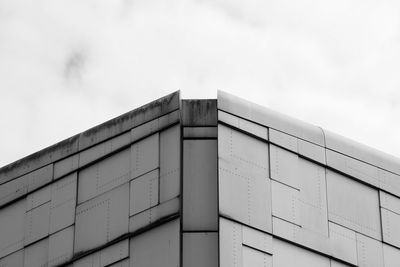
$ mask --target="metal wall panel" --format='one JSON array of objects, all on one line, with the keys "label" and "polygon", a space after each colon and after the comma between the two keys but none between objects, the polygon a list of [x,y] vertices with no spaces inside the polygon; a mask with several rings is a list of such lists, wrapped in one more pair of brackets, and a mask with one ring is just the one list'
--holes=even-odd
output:
[{"label": "metal wall panel", "polygon": [[219,124],[218,129],[219,178],[219,196],[220,212],[226,216],[263,230],[269,232],[271,231],[271,201],[270,184],[268,162],[268,145],[263,142]]},{"label": "metal wall panel", "polygon": [[76,212],[75,235],[75,240],[74,251],[77,252],[85,251],[105,243],[123,234],[128,232],[129,214],[129,183],[127,183],[110,191],[93,199],[83,203],[77,207]]},{"label": "metal wall panel", "polygon": [[180,136],[180,127],[181,126],[177,125],[160,132],[160,203],[173,198],[180,194],[180,145],[181,141]]},{"label": "metal wall panel", "polygon": [[351,230],[330,222],[329,225],[329,236],[332,249],[332,255],[337,258],[341,259],[352,264],[357,265],[357,250],[356,233]]},{"label": "metal wall panel", "polygon": [[391,211],[381,208],[382,224],[383,237],[383,241],[400,248],[400,215]]},{"label": "metal wall panel", "polygon": [[69,175],[52,184],[51,187],[51,193],[50,216],[50,234],[62,229],[73,224],[75,220],[75,213],[77,190],[77,172]]},{"label": "metal wall panel", "polygon": [[0,266],[3,267],[24,267],[24,250],[22,249],[9,255],[5,257],[0,259]]},{"label": "metal wall panel", "polygon": [[269,138],[271,143],[278,145],[287,149],[295,153],[298,153],[298,138],[276,130],[271,128],[269,130]]},{"label": "metal wall panel", "polygon": [[25,227],[24,244],[25,246],[34,242],[42,238],[47,236],[49,234],[50,212],[50,201],[44,204],[31,210],[26,213],[25,222]]},{"label": "metal wall panel", "polygon": [[47,266],[48,258],[49,239],[47,238],[46,238],[29,246],[24,249],[24,266],[35,267],[40,267]]},{"label": "metal wall panel", "polygon": [[130,240],[126,239],[124,240],[119,242],[103,249],[100,252],[100,266],[107,266],[113,263],[121,260],[129,256],[129,241]]},{"label": "metal wall panel", "polygon": [[299,247],[283,241],[274,238],[274,245],[273,266],[276,267],[300,266],[303,267],[330,267],[330,262],[329,258],[320,255]]},{"label": "metal wall panel", "polygon": [[380,182],[380,188],[395,195],[400,196],[400,176],[382,169],[378,169],[378,174]]},{"label": "metal wall panel", "polygon": [[298,189],[300,189],[300,179],[298,169],[299,160],[297,155],[274,145],[270,145],[271,177],[273,179],[280,182]]},{"label": "metal wall panel", "polygon": [[239,267],[243,266],[242,261],[243,263],[242,254],[242,232],[241,225],[239,224],[223,218],[220,218],[219,222],[220,224],[219,231],[220,229],[219,236],[220,260],[220,267]]},{"label": "metal wall panel", "polygon": [[383,191],[379,191],[380,201],[380,203],[381,207],[394,212],[400,214],[400,198],[394,196],[387,193]]},{"label": "metal wall panel", "polygon": [[[327,180],[329,220],[359,232],[380,240],[381,238],[381,230],[378,193],[378,191],[351,179],[334,172],[327,170]],[[364,207],[361,210],[360,207]]]},{"label": "metal wall panel", "polygon": [[79,167],[85,166],[86,165],[113,152],[121,148],[130,144],[131,140],[131,136],[130,132],[125,132],[127,133],[122,134],[104,142],[82,151],[79,155]]},{"label": "metal wall panel", "polygon": [[268,140],[268,128],[265,127],[254,123],[249,121],[219,110],[218,113],[218,120],[230,125],[241,130],[266,140]]},{"label": "metal wall panel", "polygon": [[299,190],[298,190],[275,181],[272,181],[271,185],[272,197],[272,214],[277,217],[296,224],[300,226],[301,224],[300,204],[299,199],[300,194]]},{"label": "metal wall panel", "polygon": [[384,244],[383,245],[384,264],[385,267],[398,267],[400,262],[400,249],[395,248],[391,246]]},{"label": "metal wall panel", "polygon": [[155,206],[159,203],[159,170],[157,169],[136,178],[130,182],[130,216],[138,213]]},{"label": "metal wall panel", "polygon": [[298,152],[299,154],[318,162],[325,165],[326,163],[325,151],[325,147],[319,146],[301,139],[298,139]]},{"label": "metal wall panel", "polygon": [[79,153],[74,155],[73,155],[64,159],[54,163],[54,179],[56,179],[60,178],[65,175],[78,169],[79,165]]},{"label": "metal wall panel", "polygon": [[73,267],[101,267],[100,264],[100,251],[97,251],[97,252],[90,254],[78,260],[73,263]]},{"label": "metal wall panel", "polygon": [[24,242],[24,231],[25,211],[26,205],[25,198],[0,210],[0,258],[6,255],[23,248]]},{"label": "metal wall panel", "polygon": [[184,144],[183,185],[183,230],[218,230],[218,217],[217,188],[217,140],[185,140]]},{"label": "metal wall panel", "polygon": [[158,220],[169,216],[174,214],[178,214],[180,206],[180,198],[175,198],[164,202],[154,207],[133,216],[129,217],[129,232],[134,232]]},{"label": "metal wall panel", "polygon": [[130,149],[126,149],[120,152],[119,152],[84,169],[79,172],[79,180],[78,203],[81,203],[125,183],[130,180]]},{"label": "metal wall panel", "polygon": [[243,244],[261,251],[265,252],[269,254],[273,254],[273,246],[272,241],[273,243],[272,235],[268,234],[265,233],[243,225],[242,228],[242,242]]},{"label": "metal wall panel", "polygon": [[73,255],[74,231],[74,226],[71,226],[58,232],[49,236],[49,242],[48,263],[48,267],[57,266],[71,259]]},{"label": "metal wall panel", "polygon": [[1,206],[30,192],[34,190],[43,186],[51,181],[53,177],[53,164],[51,164],[46,166],[27,174],[6,183],[0,185],[0,206]]},{"label": "metal wall panel", "polygon": [[133,267],[154,266],[175,267],[179,266],[180,258],[180,237],[179,220],[174,220],[176,221],[169,222],[135,237],[130,240],[130,266]]},{"label": "metal wall panel", "polygon": [[243,256],[243,267],[272,267],[272,255],[267,254],[251,248],[249,247],[243,246],[242,250]]},{"label": "metal wall panel", "polygon": [[26,196],[26,211],[28,211],[41,205],[51,200],[51,185],[48,185]]},{"label": "metal wall panel", "polygon": [[380,180],[377,167],[370,165],[364,162],[358,160],[336,152],[326,149],[327,161],[327,165],[367,183],[372,185],[376,187],[379,187],[381,183]]},{"label": "metal wall panel", "polygon": [[305,247],[315,250],[327,255],[331,255],[331,247],[330,240],[325,236],[307,229],[301,227],[292,223],[285,221],[276,217],[273,217],[273,232],[274,236],[278,236],[282,238],[298,244]]},{"label": "metal wall panel", "polygon": [[218,133],[217,128],[218,127],[184,127],[183,130],[183,137],[186,138],[217,138]]},{"label": "metal wall panel", "polygon": [[361,234],[357,233],[356,235],[357,243],[358,266],[361,267],[373,266],[376,267],[384,267],[383,256],[383,247],[381,242]]},{"label": "metal wall panel", "polygon": [[212,233],[211,232],[205,233],[197,232],[195,233],[183,233],[183,239],[182,250],[183,248],[182,263],[183,267],[218,267],[218,232]]},{"label": "metal wall panel", "polygon": [[131,179],[139,176],[158,167],[159,167],[159,134],[157,133],[135,143],[131,147]]}]

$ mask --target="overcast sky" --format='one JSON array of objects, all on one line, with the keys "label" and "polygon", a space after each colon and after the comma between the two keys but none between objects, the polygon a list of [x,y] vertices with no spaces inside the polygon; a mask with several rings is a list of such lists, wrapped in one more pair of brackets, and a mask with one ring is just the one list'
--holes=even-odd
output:
[{"label": "overcast sky", "polygon": [[0,0],[0,167],[180,88],[183,98],[215,98],[217,88],[278,111],[320,126],[399,157],[400,153],[400,1],[346,0],[327,1],[315,0],[228,1],[220,0],[167,0],[163,1],[143,0],[65,0]]}]

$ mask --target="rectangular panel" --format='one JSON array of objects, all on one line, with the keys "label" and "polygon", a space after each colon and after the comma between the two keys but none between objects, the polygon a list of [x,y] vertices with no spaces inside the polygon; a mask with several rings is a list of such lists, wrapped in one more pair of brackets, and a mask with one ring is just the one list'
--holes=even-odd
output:
[{"label": "rectangular panel", "polygon": [[179,198],[175,198],[164,202],[154,207],[133,216],[129,218],[129,232],[134,232],[160,219],[165,218],[174,214],[179,214],[180,200]]},{"label": "rectangular panel", "polygon": [[0,266],[3,267],[23,267],[24,265],[24,249],[22,249],[9,255],[5,257],[0,259]]},{"label": "rectangular panel", "polygon": [[389,245],[383,244],[384,265],[386,267],[398,267],[400,262],[400,249],[398,249]]},{"label": "rectangular panel", "polygon": [[327,165],[342,172],[347,174],[376,187],[380,187],[380,179],[378,173],[378,168],[374,166],[350,157],[344,155],[328,149],[326,150],[327,160]]},{"label": "rectangular panel", "polygon": [[219,239],[220,255],[220,267],[242,267],[242,226],[239,224],[220,217]]},{"label": "rectangular panel", "polygon": [[175,267],[179,266],[180,258],[180,243],[179,220],[174,220],[176,221],[169,222],[135,237],[130,240],[130,266],[133,267],[152,266]]},{"label": "rectangular panel", "polygon": [[217,127],[184,127],[183,130],[183,137],[186,138],[217,138]]},{"label": "rectangular panel", "polygon": [[357,244],[358,266],[361,267],[373,266],[376,267],[384,267],[383,258],[383,252],[382,243],[374,239],[368,237],[358,233],[356,234]]},{"label": "rectangular panel", "polygon": [[46,166],[27,174],[20,177],[4,184],[0,185],[0,206],[1,206],[30,192],[34,190],[43,186],[51,181],[53,176],[53,164],[51,164]]},{"label": "rectangular panel", "polygon": [[[381,240],[381,231],[379,205],[378,192],[370,187],[367,186],[356,181],[331,171],[327,171],[327,180],[329,220],[361,233],[365,234],[377,239]],[[361,210],[360,207],[364,207]]]},{"label": "rectangular panel", "polygon": [[48,258],[49,239],[47,238],[46,238],[25,248],[24,252],[24,266],[35,267],[40,267],[47,266]]},{"label": "rectangular panel", "polygon": [[106,266],[113,263],[121,260],[129,256],[129,241],[130,240],[126,239],[124,240],[119,242],[103,249],[101,250],[100,255],[100,266]]},{"label": "rectangular panel", "polygon": [[64,263],[72,258],[73,254],[74,230],[74,226],[71,226],[58,232],[52,235],[50,235],[49,240],[48,267],[57,266]]},{"label": "rectangular panel", "polygon": [[6,255],[23,248],[24,242],[24,231],[25,211],[26,205],[25,198],[0,210],[0,258]]},{"label": "rectangular panel", "polygon": [[272,190],[272,214],[277,217],[296,224],[300,226],[301,224],[300,204],[299,199],[300,192],[293,188],[285,185],[278,182],[272,181],[271,186]]},{"label": "rectangular panel", "polygon": [[380,182],[380,188],[395,195],[400,196],[400,176],[382,169],[378,169],[378,174]]},{"label": "rectangular panel", "polygon": [[217,103],[216,99],[192,99],[188,100],[182,100],[181,105],[182,114],[181,121],[184,126],[208,126],[212,125],[213,126],[217,124]]},{"label": "rectangular panel", "polygon": [[51,185],[48,185],[26,196],[26,211],[28,211],[41,205],[51,200]]},{"label": "rectangular panel", "polygon": [[205,267],[203,266],[212,267],[218,267],[218,232],[212,233],[211,232],[205,233],[197,232],[199,233],[183,233],[183,256],[182,263],[183,267]]},{"label": "rectangular panel", "polygon": [[77,172],[69,175],[52,184],[51,187],[51,194],[50,217],[50,234],[62,229],[73,224],[75,220],[76,194],[77,195]]},{"label": "rectangular panel", "polygon": [[298,166],[299,162],[298,155],[295,154],[283,149],[273,145],[270,145],[271,169],[271,179],[273,179],[280,182],[295,188],[299,189],[300,183],[300,179],[298,171],[299,167]]},{"label": "rectangular panel", "polygon": [[379,191],[380,201],[380,203],[381,207],[386,208],[386,209],[396,213],[400,214],[400,198],[397,197],[389,194],[383,191]]},{"label": "rectangular panel", "polygon": [[78,169],[79,165],[79,154],[76,154],[69,157],[54,163],[54,179],[57,179],[65,175]]},{"label": "rectangular panel", "polygon": [[139,176],[154,169],[159,167],[159,134],[157,133],[139,141],[131,146],[131,179]]},{"label": "rectangular panel", "polygon": [[350,263],[357,265],[357,250],[356,233],[353,231],[336,224],[329,222],[329,235],[332,251],[332,255],[336,258],[338,258]]},{"label": "rectangular panel", "polygon": [[25,233],[24,242],[25,246],[47,236],[49,233],[50,211],[50,201],[44,204],[31,210],[26,213],[25,222]]},{"label": "rectangular panel", "polygon": [[327,255],[331,255],[331,249],[328,237],[312,231],[301,227],[292,223],[285,221],[276,217],[273,217],[273,234],[282,238],[296,243],[300,245],[320,252]]},{"label": "rectangular panel", "polygon": [[108,266],[109,267],[129,267],[130,263],[129,264],[129,259],[124,259],[126,260],[123,260]]},{"label": "rectangular panel", "polygon": [[219,125],[218,154],[219,152],[219,190],[220,212],[225,215],[241,222],[268,232],[271,232],[271,203],[270,184],[268,162],[268,144],[224,126]]},{"label": "rectangular panel", "polygon": [[85,166],[86,165],[111,153],[121,148],[130,144],[131,140],[131,136],[130,131],[126,133],[122,134],[104,142],[82,151],[79,156],[79,167]]},{"label": "rectangular panel", "polygon": [[330,267],[330,261],[328,257],[325,257],[307,250],[291,244],[280,240],[274,239],[274,245],[273,266],[276,267],[302,266],[313,267]]},{"label": "rectangular panel", "polygon": [[300,193],[301,215],[301,226],[305,228],[328,237],[328,223],[327,198],[326,185],[325,168],[302,158],[299,158],[299,164],[298,175],[300,182]]},{"label": "rectangular panel", "polygon": [[242,227],[242,242],[243,244],[265,252],[271,254],[273,254],[273,244],[272,235],[267,234],[249,227],[243,226]]},{"label": "rectangular panel", "polygon": [[181,141],[180,136],[180,127],[181,126],[177,125],[160,132],[160,202],[162,202],[174,198],[180,194],[180,145]]},{"label": "rectangular panel", "polygon": [[244,119],[238,117],[227,113],[222,111],[218,111],[218,120],[228,124],[243,131],[247,132],[251,134],[266,140],[268,140],[268,128],[254,123]]},{"label": "rectangular panel", "polygon": [[130,149],[126,149],[96,163],[84,169],[79,172],[79,180],[78,203],[81,203],[90,199],[98,195],[114,188],[129,181],[130,179]]},{"label": "rectangular panel", "polygon": [[130,216],[155,206],[157,205],[159,201],[158,196],[159,198],[159,171],[160,170],[156,169],[135,179],[130,182]]},{"label": "rectangular panel", "polygon": [[251,248],[244,246],[243,247],[243,252],[242,250],[243,256],[243,267],[272,267],[272,255],[267,254]]},{"label": "rectangular panel", "polygon": [[183,230],[218,230],[218,221],[217,184],[217,140],[185,140],[184,143],[183,196]]},{"label": "rectangular panel", "polygon": [[390,244],[400,248],[400,215],[396,213],[390,211],[383,208],[381,208],[382,223],[383,237],[383,241]]},{"label": "rectangular panel", "polygon": [[85,251],[103,244],[120,236],[128,232],[129,202],[129,183],[125,184],[82,204],[77,207],[76,212],[75,237],[75,241],[74,252],[80,252]]},{"label": "rectangular panel", "polygon": [[153,120],[143,124],[136,127],[131,130],[131,142],[135,142],[138,140],[150,135],[163,129],[164,128],[168,127],[168,126],[176,123],[179,122],[180,118],[180,110],[177,110],[172,112]]},{"label": "rectangular panel", "polygon": [[73,267],[101,267],[100,264],[100,251],[97,251],[97,252],[90,254],[78,260],[77,260],[73,263]]}]

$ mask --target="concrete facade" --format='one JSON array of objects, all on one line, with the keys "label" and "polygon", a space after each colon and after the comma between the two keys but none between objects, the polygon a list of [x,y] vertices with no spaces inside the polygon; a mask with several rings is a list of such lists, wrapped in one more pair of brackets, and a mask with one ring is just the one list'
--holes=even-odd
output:
[{"label": "concrete facade", "polygon": [[179,91],[171,94],[4,167],[0,169],[0,266],[59,266],[204,267],[267,267],[306,266],[325,267],[358,266],[389,267],[400,266],[400,160],[306,123],[290,118],[220,91],[217,99],[203,100],[180,100]]}]

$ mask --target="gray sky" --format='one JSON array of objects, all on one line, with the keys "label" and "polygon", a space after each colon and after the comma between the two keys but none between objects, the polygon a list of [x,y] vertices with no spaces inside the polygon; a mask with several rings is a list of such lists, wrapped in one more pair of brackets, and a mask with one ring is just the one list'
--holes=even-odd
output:
[{"label": "gray sky", "polygon": [[128,111],[173,91],[180,89],[184,98],[215,98],[217,88],[281,112],[320,126],[399,157],[400,150],[400,1],[346,0],[327,1],[315,0],[273,0],[269,1],[253,0],[242,1],[236,0],[159,0],[112,1],[106,0],[37,0],[0,0],[0,166],[4,165]]}]

